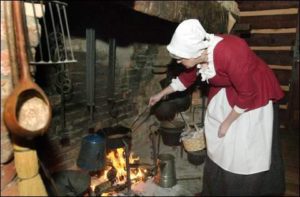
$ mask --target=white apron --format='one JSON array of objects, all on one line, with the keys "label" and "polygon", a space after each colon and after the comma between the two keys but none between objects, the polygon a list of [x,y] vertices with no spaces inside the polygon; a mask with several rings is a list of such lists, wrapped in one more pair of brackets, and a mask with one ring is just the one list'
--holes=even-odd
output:
[{"label": "white apron", "polygon": [[210,159],[213,161],[223,169],[233,173],[247,175],[269,170],[270,166],[271,158],[272,133],[273,127],[273,106],[271,101],[266,105],[260,108],[242,113],[231,125],[223,138],[218,138],[218,130],[221,123],[227,116],[232,109],[228,102],[225,90],[223,87],[211,100],[207,108],[205,119],[205,132],[207,147],[207,153]]}]

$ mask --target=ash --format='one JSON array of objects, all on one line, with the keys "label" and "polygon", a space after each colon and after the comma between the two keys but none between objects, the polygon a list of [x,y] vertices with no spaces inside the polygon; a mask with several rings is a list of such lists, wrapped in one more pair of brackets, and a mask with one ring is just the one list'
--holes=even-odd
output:
[{"label": "ash", "polygon": [[177,184],[171,188],[163,188],[159,186],[154,183],[153,178],[151,178],[146,181],[147,182],[142,182],[142,181],[135,184],[131,187],[133,193],[134,193],[139,196],[188,196],[192,195],[189,191],[185,190],[181,185]]}]

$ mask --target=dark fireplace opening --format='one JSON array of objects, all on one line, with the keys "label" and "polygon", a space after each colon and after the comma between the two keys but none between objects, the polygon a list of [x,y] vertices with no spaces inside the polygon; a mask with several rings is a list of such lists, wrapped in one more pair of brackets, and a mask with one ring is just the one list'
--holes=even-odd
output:
[{"label": "dark fireplace opening", "polygon": [[[165,48],[171,39],[173,33],[178,24],[156,17],[144,14],[133,10],[130,3],[126,4],[111,2],[100,3],[95,1],[88,1],[84,3],[77,1],[68,4],[67,10],[69,25],[76,62],[68,64],[36,66],[36,81],[45,91],[51,100],[53,112],[53,119],[49,130],[47,134],[37,139],[39,157],[54,178],[59,179],[64,172],[71,176],[83,176],[87,173],[90,181],[104,177],[109,180],[100,183],[88,184],[89,195],[96,195],[108,191],[118,191],[125,190],[129,193],[134,182],[146,179],[134,176],[141,171],[146,178],[153,178],[156,172],[156,150],[164,154],[165,148],[162,143],[159,150],[157,143],[158,132],[149,131],[149,124],[156,120],[153,115],[145,122],[137,124],[139,132],[132,133],[131,124],[134,118],[143,112],[146,107],[150,95],[164,87],[173,78],[183,71],[184,67],[172,60]],[[117,168],[110,159],[98,169],[89,169],[77,164],[81,153],[82,141],[90,135],[96,135],[103,133],[107,140],[105,156],[121,154],[125,165],[120,168],[128,172],[118,178],[121,183],[116,187]],[[88,49],[87,28],[95,31],[95,44],[94,79],[94,105],[90,107],[88,101],[88,90],[87,85],[89,76],[87,75],[88,57]],[[132,159],[133,146],[138,147],[137,140],[141,145],[141,150],[145,150],[141,155],[146,155],[146,162]],[[188,104],[180,110],[187,111],[191,103],[191,94],[195,86],[184,93],[179,93],[169,97],[175,99],[178,95],[185,98],[188,93]],[[65,179],[67,189],[71,189],[77,184]],[[64,80],[69,91],[63,92],[60,86]],[[166,145],[173,151],[180,146],[177,142],[175,146]],[[181,157],[175,158],[183,163],[188,161]],[[51,185],[51,181],[46,176],[44,181]],[[183,178],[190,180],[189,174]],[[116,45],[111,49],[112,42]],[[135,141],[132,135],[137,135]],[[148,185],[154,182],[147,182]],[[104,162],[104,158],[99,160]]]}]

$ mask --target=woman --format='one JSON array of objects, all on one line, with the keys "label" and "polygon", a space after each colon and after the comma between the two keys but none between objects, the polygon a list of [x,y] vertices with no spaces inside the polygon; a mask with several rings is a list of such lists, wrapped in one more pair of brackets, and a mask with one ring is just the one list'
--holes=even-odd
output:
[{"label": "woman", "polygon": [[284,190],[284,180],[282,162],[279,154],[272,150],[278,150],[278,142],[272,146],[273,122],[273,103],[282,98],[283,94],[277,79],[268,65],[253,53],[244,40],[232,35],[216,35],[207,33],[197,19],[188,19],[179,24],[173,35],[172,39],[167,48],[171,56],[184,66],[186,70],[173,80],[169,86],[150,98],[148,105],[152,106],[165,96],[176,91],[183,91],[195,82],[198,75],[210,85],[207,110],[205,117],[205,132],[208,156],[205,165],[202,195],[266,195],[281,194]]}]

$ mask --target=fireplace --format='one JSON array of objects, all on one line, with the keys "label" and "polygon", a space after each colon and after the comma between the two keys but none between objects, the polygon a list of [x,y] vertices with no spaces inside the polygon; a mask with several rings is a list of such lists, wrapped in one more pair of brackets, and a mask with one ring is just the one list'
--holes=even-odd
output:
[{"label": "fireplace", "polygon": [[[111,192],[118,192],[125,194],[132,194],[144,196],[149,195],[156,196],[165,195],[166,190],[154,183],[157,152],[161,154],[172,154],[175,158],[175,164],[178,184],[171,188],[174,195],[193,195],[201,190],[201,176],[203,165],[190,163],[180,144],[172,145],[160,144],[159,149],[157,146],[161,123],[155,116],[151,116],[143,123],[139,122],[135,131],[120,133],[114,131],[131,129],[131,125],[137,115],[142,113],[146,107],[150,96],[161,89],[159,82],[165,79],[171,67],[175,67],[176,63],[172,61],[164,46],[170,41],[173,32],[182,16],[176,15],[176,20],[166,20],[168,16],[158,12],[164,17],[150,15],[135,11],[134,5],[123,5],[116,3],[99,3],[95,1],[90,1],[85,3],[75,2],[68,5],[69,19],[74,55],[79,62],[66,65],[64,73],[70,83],[70,91],[62,97],[55,89],[59,68],[52,66],[37,67],[36,80],[47,93],[53,107],[53,119],[48,134],[38,139],[39,149],[39,158],[45,162],[46,166],[52,173],[67,169],[87,170],[91,181],[91,195],[112,194]],[[110,142],[107,146],[105,157],[107,162],[98,170],[81,169],[77,165],[77,160],[80,153],[80,146],[83,138],[89,134],[89,128],[93,128],[92,134],[104,133]],[[95,75],[93,102],[87,103],[87,97],[88,92],[86,71],[87,55],[85,30],[92,27],[94,31],[95,57],[94,71]],[[187,121],[195,121],[190,117],[195,114],[195,120],[200,120],[198,109],[191,109],[183,107],[182,114]],[[174,115],[174,120],[183,121],[179,113]],[[68,139],[68,143],[61,143],[65,135]],[[137,154],[139,159],[132,156]],[[172,10],[176,13],[176,6]],[[188,6],[186,10],[193,9]],[[162,1],[158,3],[163,5]]]},{"label": "fireplace", "polygon": [[148,177],[153,175],[153,165],[147,164],[143,164],[139,161],[139,157],[134,156],[131,150],[131,129],[119,125],[117,126],[104,128],[99,130],[84,137],[82,141],[78,159],[77,162],[77,166],[83,170],[88,171],[91,179],[89,195],[101,196],[106,195],[113,195],[118,192],[126,192],[127,195],[132,193],[131,189],[131,185],[140,181],[145,181]]}]

